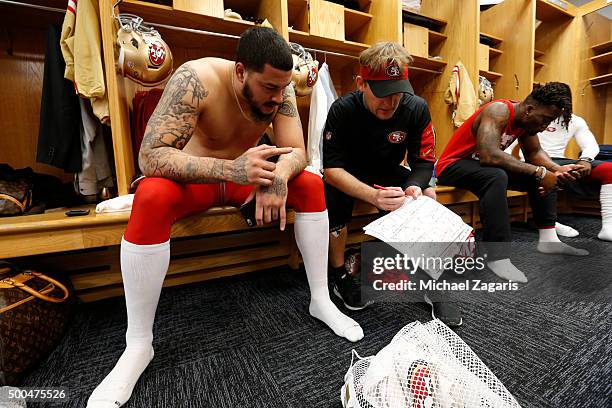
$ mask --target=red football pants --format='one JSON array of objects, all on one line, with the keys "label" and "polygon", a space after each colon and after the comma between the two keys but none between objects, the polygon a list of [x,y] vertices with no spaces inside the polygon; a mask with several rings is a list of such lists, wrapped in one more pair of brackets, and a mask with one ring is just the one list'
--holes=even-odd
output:
[{"label": "red football pants", "polygon": [[[147,177],[139,185],[135,195],[130,218],[124,237],[130,243],[141,245],[159,244],[169,240],[171,228],[173,223],[189,215],[207,210],[213,206],[227,205],[238,207],[242,205],[254,188],[254,185],[241,185],[230,182],[211,184],[181,184],[165,178]],[[303,171],[288,182],[288,188],[287,207],[291,207],[297,212],[320,212],[326,210],[323,183],[320,177],[309,172]]]}]

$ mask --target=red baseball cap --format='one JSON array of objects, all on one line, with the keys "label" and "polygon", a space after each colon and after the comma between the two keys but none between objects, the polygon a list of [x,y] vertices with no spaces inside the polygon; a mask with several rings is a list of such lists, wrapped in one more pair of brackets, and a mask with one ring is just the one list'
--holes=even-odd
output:
[{"label": "red baseball cap", "polygon": [[363,79],[367,81],[374,95],[379,98],[385,97],[395,93],[408,93],[414,96],[414,91],[411,84],[408,79],[408,65],[401,67],[395,63],[391,63],[386,65],[381,69],[377,71],[373,71],[367,66],[360,66],[359,74]]}]

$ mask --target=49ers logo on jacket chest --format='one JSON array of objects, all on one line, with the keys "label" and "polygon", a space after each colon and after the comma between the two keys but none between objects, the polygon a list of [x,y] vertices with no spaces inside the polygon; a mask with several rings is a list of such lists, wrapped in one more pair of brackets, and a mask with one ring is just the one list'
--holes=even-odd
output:
[{"label": "49ers logo on jacket chest", "polygon": [[406,138],[407,136],[406,132],[400,131],[396,131],[389,133],[387,136],[388,141],[395,144],[399,144],[403,142]]},{"label": "49ers logo on jacket chest", "polygon": [[165,60],[166,56],[166,51],[164,45],[157,41],[149,43],[149,60],[154,66],[158,66],[162,65]]}]

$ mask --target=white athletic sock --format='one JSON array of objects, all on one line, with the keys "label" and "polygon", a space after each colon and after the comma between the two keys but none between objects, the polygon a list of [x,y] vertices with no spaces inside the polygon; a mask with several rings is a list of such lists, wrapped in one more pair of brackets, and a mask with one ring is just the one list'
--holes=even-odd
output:
[{"label": "white athletic sock", "polygon": [[602,228],[598,236],[599,239],[608,241],[612,241],[612,184],[605,184],[601,186],[600,194],[600,198],[602,218]]},{"label": "white athletic sock", "polygon": [[311,293],[311,300],[309,308],[310,314],[329,326],[336,334],[353,342],[363,339],[363,331],[357,322],[342,313],[330,299],[327,281],[327,273],[329,230],[329,224],[327,210],[322,212],[308,213],[296,213],[294,227],[296,241],[304,262],[306,272]]},{"label": "white athletic sock", "polygon": [[539,229],[539,241],[537,246],[537,250],[542,253],[555,254],[564,254],[578,256],[587,256],[589,253],[586,249],[575,248],[560,241],[557,235],[555,228],[545,228],[543,229]]},{"label": "white athletic sock", "polygon": [[124,286],[128,321],[128,325],[126,333],[126,348],[113,369],[92,393],[88,401],[87,408],[116,408],[122,406],[130,397],[135,384],[153,357],[152,338],[152,329],[156,310],[162,286],[169,264],[170,254],[170,242],[152,245],[135,245],[122,238],[121,247],[121,267]]},{"label": "white athletic sock", "polygon": [[570,226],[557,222],[555,225],[555,229],[557,233],[558,236],[567,237],[575,237],[579,235],[579,232],[575,229]]},{"label": "white athletic sock", "polygon": [[498,277],[511,281],[519,282],[524,283],[528,282],[526,275],[512,264],[509,258],[504,258],[506,259],[502,259],[488,262],[487,265]]}]

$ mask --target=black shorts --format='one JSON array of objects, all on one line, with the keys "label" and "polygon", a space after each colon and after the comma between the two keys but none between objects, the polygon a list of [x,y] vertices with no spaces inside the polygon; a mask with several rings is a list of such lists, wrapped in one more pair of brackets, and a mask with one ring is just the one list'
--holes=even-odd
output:
[{"label": "black shorts", "polygon": [[[561,187],[561,189],[575,195],[590,197],[597,197],[599,194],[601,183],[597,180],[595,180],[590,177],[586,177],[574,182],[564,183]],[[551,158],[555,163],[561,166],[569,164],[575,164],[578,160],[563,158]],[[592,169],[605,162],[598,160],[593,160],[591,163]]]},{"label": "black shorts", "polygon": [[[325,182],[325,197],[329,219],[330,232],[335,232],[340,230],[346,226],[351,221],[355,198],[339,190]],[[390,171],[385,172],[383,175],[365,176],[352,171],[348,169],[345,170],[366,184],[370,185],[377,184],[384,186],[398,186],[404,189],[407,187],[406,182],[412,171],[403,166],[399,165]],[[429,184],[431,188],[435,186],[433,177]]]}]

